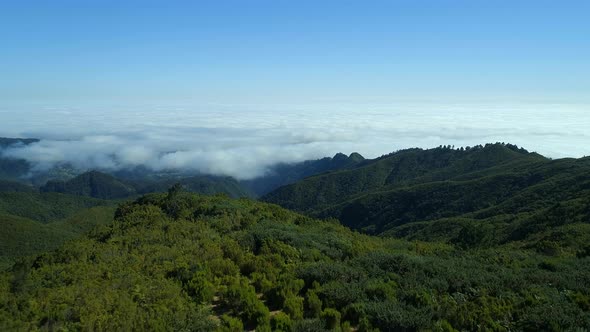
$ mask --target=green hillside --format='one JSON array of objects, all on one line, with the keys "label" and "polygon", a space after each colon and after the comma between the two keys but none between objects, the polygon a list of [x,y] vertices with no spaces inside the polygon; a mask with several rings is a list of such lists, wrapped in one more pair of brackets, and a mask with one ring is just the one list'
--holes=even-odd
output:
[{"label": "green hillside", "polygon": [[250,180],[242,181],[239,183],[257,196],[261,196],[270,192],[275,189],[285,185],[290,184],[310,176],[316,175],[322,173],[354,167],[365,160],[359,153],[353,153],[348,156],[338,152],[333,158],[327,157],[316,160],[308,160],[300,163],[288,164],[281,163],[272,167],[269,173],[261,177]]},{"label": "green hillside", "polygon": [[113,205],[116,202],[86,197],[55,193],[17,192],[0,192],[0,213],[23,217],[43,223],[46,223],[66,218],[83,209],[99,206]]},{"label": "green hillside", "polygon": [[54,180],[48,181],[45,185],[40,187],[40,192],[56,192],[74,195],[91,197],[103,199],[120,199],[147,193],[156,192],[164,192],[170,187],[176,183],[180,183],[188,191],[204,194],[208,194],[225,193],[232,197],[244,197],[249,195],[234,178],[227,177],[209,176],[205,175],[197,176],[173,177],[154,178],[147,176],[130,180],[119,179],[111,175],[97,171],[89,171],[66,181],[58,180]]},{"label": "green hillside", "polygon": [[0,192],[37,192],[37,189],[31,186],[24,184],[20,182],[9,180],[0,180]]},{"label": "green hillside", "polygon": [[552,252],[550,245],[543,251],[512,244],[485,249],[362,235],[336,223],[316,220],[271,205],[244,199],[234,200],[218,196],[197,196],[172,189],[168,194],[151,194],[120,207],[112,224],[95,229],[88,236],[68,242],[58,250],[21,262],[0,276],[0,330],[126,330],[241,331],[245,329],[295,331],[351,330],[368,331],[453,331],[457,330],[538,331],[582,330],[590,328],[590,250],[573,253],[562,251]]},{"label": "green hillside", "polygon": [[295,210],[308,213],[317,212],[362,194],[425,183],[448,180],[501,165],[507,169],[516,169],[521,168],[523,164],[528,165],[547,161],[543,157],[533,153],[529,153],[512,145],[496,144],[481,146],[460,150],[443,147],[429,150],[415,149],[404,150],[372,160],[368,160],[351,169],[317,175],[287,186],[282,187],[266,195],[261,199]]},{"label": "green hillside", "polygon": [[40,193],[34,188],[17,182],[7,181],[0,181],[0,226],[2,230],[0,234],[0,270],[7,268],[18,258],[54,249],[68,240],[73,239],[88,231],[97,225],[111,221],[116,203],[115,201],[102,200],[89,197],[55,193]]},{"label": "green hillside", "polygon": [[[590,158],[550,160],[510,145],[495,144],[467,149],[451,149],[447,147],[428,150],[415,149],[402,151],[370,161],[359,167],[344,171],[319,175],[279,189],[267,195],[262,199],[299,211],[323,218],[334,217],[339,219],[344,225],[371,233],[407,237],[412,239],[453,241],[465,224],[485,226],[491,224],[497,233],[493,241],[499,243],[513,241],[520,224],[543,223],[542,216],[557,203],[566,206],[584,204],[577,200],[590,196]],[[572,219],[561,223],[586,222]]]},{"label": "green hillside", "polygon": [[0,214],[0,225],[3,229],[0,233],[0,270],[4,270],[12,264],[16,258],[39,253],[56,248],[68,239],[74,238],[75,235],[69,231],[51,227],[29,219],[12,215]]},{"label": "green hillside", "polygon": [[49,181],[39,189],[43,192],[57,192],[75,195],[86,196],[103,199],[115,199],[127,197],[135,194],[135,189],[110,175],[96,171],[90,171],[77,176],[75,178],[65,181],[59,181],[55,180]]},{"label": "green hillside", "polygon": [[230,177],[199,175],[201,176],[174,177],[159,179],[145,179],[129,181],[129,183],[135,187],[138,193],[143,194],[157,192],[166,192],[172,186],[177,183],[181,184],[185,190],[196,193],[209,195],[222,193],[235,198],[253,196],[237,181]]},{"label": "green hillside", "polygon": [[56,248],[68,240],[76,238],[92,229],[98,225],[106,224],[111,222],[114,214],[115,206],[99,206],[80,211],[63,220],[45,224],[29,219],[7,214],[0,214],[0,224],[2,228],[2,232],[0,232],[0,270],[4,270],[13,264],[15,260],[21,257],[37,254]]}]

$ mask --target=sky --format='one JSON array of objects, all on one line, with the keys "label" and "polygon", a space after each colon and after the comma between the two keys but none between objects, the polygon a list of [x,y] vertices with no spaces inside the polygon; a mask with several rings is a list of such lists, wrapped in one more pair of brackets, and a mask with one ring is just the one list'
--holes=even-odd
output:
[{"label": "sky", "polygon": [[29,159],[42,170],[66,159],[82,168],[103,167],[115,168],[144,163],[156,168],[183,167],[246,178],[262,174],[276,161],[290,162],[355,150],[371,158],[400,148],[446,145],[472,145],[498,141],[512,142],[555,158],[590,155],[590,82],[590,1],[419,0],[407,1],[256,0],[240,1],[0,1],[0,136],[41,137],[42,143],[8,152],[12,155]]}]

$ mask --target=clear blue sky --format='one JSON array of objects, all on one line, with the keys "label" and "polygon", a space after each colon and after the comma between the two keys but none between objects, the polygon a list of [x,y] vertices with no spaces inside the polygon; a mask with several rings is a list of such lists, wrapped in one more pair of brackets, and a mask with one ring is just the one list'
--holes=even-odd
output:
[{"label": "clear blue sky", "polygon": [[0,2],[0,103],[15,105],[34,102],[50,104],[56,102],[79,107],[87,103],[160,103],[183,101],[189,103],[354,103],[358,104],[403,101],[488,102],[497,100],[523,102],[590,103],[590,1],[500,1],[479,1],[412,0],[404,1],[245,0],[237,1],[39,1],[9,0]]}]

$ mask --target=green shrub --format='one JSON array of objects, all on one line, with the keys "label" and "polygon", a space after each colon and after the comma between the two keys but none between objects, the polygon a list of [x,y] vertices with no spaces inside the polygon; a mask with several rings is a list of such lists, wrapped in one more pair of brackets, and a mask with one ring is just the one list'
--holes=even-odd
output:
[{"label": "green shrub", "polygon": [[244,331],[244,327],[242,322],[240,319],[226,315],[222,315],[220,319],[220,325],[218,329],[218,331],[223,332],[240,332]]},{"label": "green shrub", "polygon": [[285,299],[283,309],[292,319],[297,320],[303,318],[303,309],[304,299],[301,297],[293,295],[290,295]]},{"label": "green shrub", "polygon": [[282,312],[280,312],[275,315],[271,317],[270,323],[272,330],[272,331],[283,332],[288,332],[292,331],[293,327],[293,324],[291,318],[286,314]]},{"label": "green shrub", "polygon": [[326,328],[331,329],[336,329],[340,327],[340,323],[341,315],[337,310],[331,308],[327,308],[322,311],[321,317],[326,323]]},{"label": "green shrub", "polygon": [[316,293],[313,289],[309,289],[307,292],[306,301],[306,308],[309,316],[313,317],[314,318],[319,318],[321,314],[322,310],[322,302]]}]

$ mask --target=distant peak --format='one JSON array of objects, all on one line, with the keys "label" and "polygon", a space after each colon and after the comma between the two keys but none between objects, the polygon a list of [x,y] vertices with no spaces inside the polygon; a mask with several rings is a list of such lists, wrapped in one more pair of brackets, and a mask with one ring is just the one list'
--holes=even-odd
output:
[{"label": "distant peak", "polygon": [[341,152],[339,152],[335,154],[333,158],[340,157],[344,157],[342,156],[346,157],[347,156],[343,153]]},{"label": "distant peak", "polygon": [[335,155],[334,156],[332,159],[335,160],[345,160],[349,158],[344,154],[339,152]]},{"label": "distant peak", "polygon": [[366,159],[360,154],[356,152],[354,152],[350,154],[348,158],[357,161],[361,161]]}]

